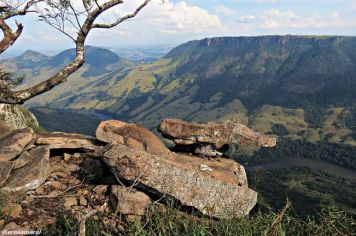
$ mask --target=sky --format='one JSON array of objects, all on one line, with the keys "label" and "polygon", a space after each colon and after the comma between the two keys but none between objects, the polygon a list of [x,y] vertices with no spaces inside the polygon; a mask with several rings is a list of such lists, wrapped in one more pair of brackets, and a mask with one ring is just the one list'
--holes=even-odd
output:
[{"label": "sky", "polygon": [[[231,36],[282,35],[288,34],[307,35],[356,35],[356,0],[169,0],[162,4],[162,0],[153,0],[137,17],[123,23],[112,29],[102,29],[91,32],[86,44],[110,48],[137,47],[150,47],[162,45],[175,46],[190,40],[201,39],[208,37]],[[31,15],[17,18],[24,26],[23,34],[10,51],[22,51],[29,49],[45,52],[62,50],[74,47],[74,43],[70,39],[43,22],[38,21],[37,15]],[[104,22],[110,22],[116,18],[133,11],[143,0],[126,0],[124,4],[119,5],[98,20]],[[72,30],[68,25],[68,31]]]}]

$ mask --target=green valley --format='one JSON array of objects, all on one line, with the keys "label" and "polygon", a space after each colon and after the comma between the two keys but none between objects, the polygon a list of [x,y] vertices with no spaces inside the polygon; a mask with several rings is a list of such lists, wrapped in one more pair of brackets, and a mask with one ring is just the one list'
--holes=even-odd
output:
[{"label": "green valley", "polygon": [[[163,59],[147,64],[135,64],[119,57],[107,50],[93,48],[88,51],[87,64],[64,84],[45,94],[31,100],[28,105],[32,107],[48,107],[58,109],[69,109],[102,112],[116,118],[140,123],[153,130],[163,117],[173,117],[200,122],[231,119],[247,124],[254,129],[264,133],[272,132],[277,126],[285,130],[283,136],[292,139],[306,139],[312,142],[325,141],[355,145],[355,106],[354,91],[356,91],[356,56],[355,51],[356,37],[272,36],[258,37],[214,38],[189,42],[173,49]],[[34,57],[22,56],[21,62],[5,61],[9,68],[16,68],[19,74],[27,75],[24,86],[45,78],[63,64],[73,51],[69,50],[49,59],[43,56]],[[93,58],[99,58],[100,63],[95,63]],[[35,72],[27,73],[30,69]]]}]

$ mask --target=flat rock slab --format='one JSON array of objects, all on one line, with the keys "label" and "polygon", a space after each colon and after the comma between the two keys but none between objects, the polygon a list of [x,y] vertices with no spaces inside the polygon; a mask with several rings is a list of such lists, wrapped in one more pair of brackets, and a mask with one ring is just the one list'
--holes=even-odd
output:
[{"label": "flat rock slab", "polygon": [[117,176],[133,182],[138,181],[143,186],[137,187],[156,194],[172,196],[186,206],[190,206],[195,208],[207,215],[221,218],[236,217],[247,215],[255,205],[257,200],[257,193],[247,187],[246,175],[242,166],[238,168],[242,176],[238,176],[234,172],[236,168],[231,160],[206,160],[185,155],[153,155],[146,152],[118,144],[109,144],[103,151],[102,158]]},{"label": "flat rock slab", "polygon": [[13,171],[8,179],[5,184],[1,191],[8,192],[17,192],[24,193],[30,190],[37,188],[43,184],[50,174],[50,167],[49,162],[50,150],[46,147],[40,147],[32,149],[29,153],[32,158],[31,162],[19,169]]},{"label": "flat rock slab", "polygon": [[28,151],[24,151],[14,162],[14,169],[18,169],[23,167],[29,163],[32,159],[33,158]]},{"label": "flat rock slab", "polygon": [[9,177],[12,170],[14,166],[14,162],[10,161],[6,162],[4,162],[0,163],[0,188],[4,185],[6,181]]},{"label": "flat rock slab", "polygon": [[157,136],[147,129],[143,127],[136,124],[127,123],[115,120],[111,120],[109,121],[105,121],[100,124],[96,132],[96,136],[99,140],[107,143],[114,142],[128,146],[134,148],[147,151],[147,152],[152,154],[161,155],[169,153],[168,149]]},{"label": "flat rock slab", "polygon": [[10,133],[4,137],[0,140],[0,162],[5,162],[13,159],[19,155],[21,154],[21,153],[27,145],[31,142],[34,137],[34,131],[30,128],[26,128],[24,129],[16,130]]},{"label": "flat rock slab", "polygon": [[76,149],[95,150],[100,146],[96,145],[97,141],[96,139],[92,137],[79,134],[61,133],[47,133],[45,134],[38,134],[36,138],[36,144],[39,145],[48,145],[50,150],[51,149]]},{"label": "flat rock slab", "polygon": [[252,145],[257,146],[272,147],[276,145],[276,138],[269,136],[263,135],[239,123],[230,121],[219,123],[211,122],[204,124],[192,123],[176,119],[164,119],[159,126],[159,130],[164,136],[173,140],[177,145],[190,145],[202,143],[205,144],[213,144],[217,150],[226,144],[231,144]]}]

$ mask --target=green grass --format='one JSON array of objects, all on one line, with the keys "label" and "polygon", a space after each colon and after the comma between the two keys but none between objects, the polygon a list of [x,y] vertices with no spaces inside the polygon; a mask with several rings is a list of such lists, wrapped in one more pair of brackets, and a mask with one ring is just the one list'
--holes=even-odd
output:
[{"label": "green grass", "polygon": [[[224,235],[230,236],[241,235],[339,235],[351,235],[356,230],[355,226],[355,215],[351,215],[332,207],[327,207],[323,208],[318,217],[304,220],[296,218],[290,214],[292,210],[290,203],[288,201],[284,208],[276,213],[272,212],[264,213],[258,212],[250,216],[237,219],[230,219],[220,220],[205,218],[200,218],[179,212],[175,209],[169,208],[164,211],[160,208],[153,207],[149,210],[146,218],[141,221],[130,223],[125,222],[117,228],[115,233],[104,229],[104,227],[99,220],[91,220],[87,221],[86,228],[87,235],[133,235],[154,236],[185,235],[189,236]],[[42,235],[76,235],[78,231],[78,223],[73,217],[69,217],[63,209],[59,209],[57,223],[48,227],[42,231]]]},{"label": "green grass", "polygon": [[[73,216],[72,217],[68,211],[64,210],[63,206],[58,210],[57,215],[57,220],[55,224],[47,226],[45,229],[42,229],[41,235],[52,236],[74,236],[78,235],[79,227],[79,223]],[[104,227],[99,220],[95,220],[93,218],[86,220],[86,235],[94,236],[95,235],[106,235]],[[100,214],[96,215],[100,217]]]}]

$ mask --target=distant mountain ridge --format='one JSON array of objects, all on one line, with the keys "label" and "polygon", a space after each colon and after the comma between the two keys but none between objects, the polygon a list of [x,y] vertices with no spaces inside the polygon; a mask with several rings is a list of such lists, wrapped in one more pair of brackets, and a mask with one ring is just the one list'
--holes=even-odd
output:
[{"label": "distant mountain ridge", "polygon": [[[50,77],[71,62],[75,57],[75,49],[73,48],[59,53],[51,57],[42,54],[32,50],[28,50],[22,54],[16,57],[0,60],[1,66],[7,70],[21,76],[25,76],[24,84],[18,88],[22,88],[30,86]],[[135,65],[131,61],[121,58],[118,55],[111,51],[106,49],[90,46],[85,46],[85,63],[83,67],[74,74],[74,77],[80,77],[84,78],[95,77],[110,73],[116,70],[121,70],[123,67]]]},{"label": "distant mountain ridge", "polygon": [[312,141],[324,140],[355,145],[356,106],[354,94],[356,93],[356,37],[328,36],[289,36],[233,37],[211,38],[188,42],[173,49],[160,60],[147,64],[123,66],[119,71],[112,67],[88,80],[84,74],[77,75],[76,80],[72,79],[62,86],[31,101],[31,106],[48,106],[52,108],[93,110],[110,114],[116,118],[141,123],[149,127],[156,127],[163,117],[173,117],[200,122],[231,119],[240,121],[264,133],[283,133],[283,135],[293,139],[305,138]]}]

